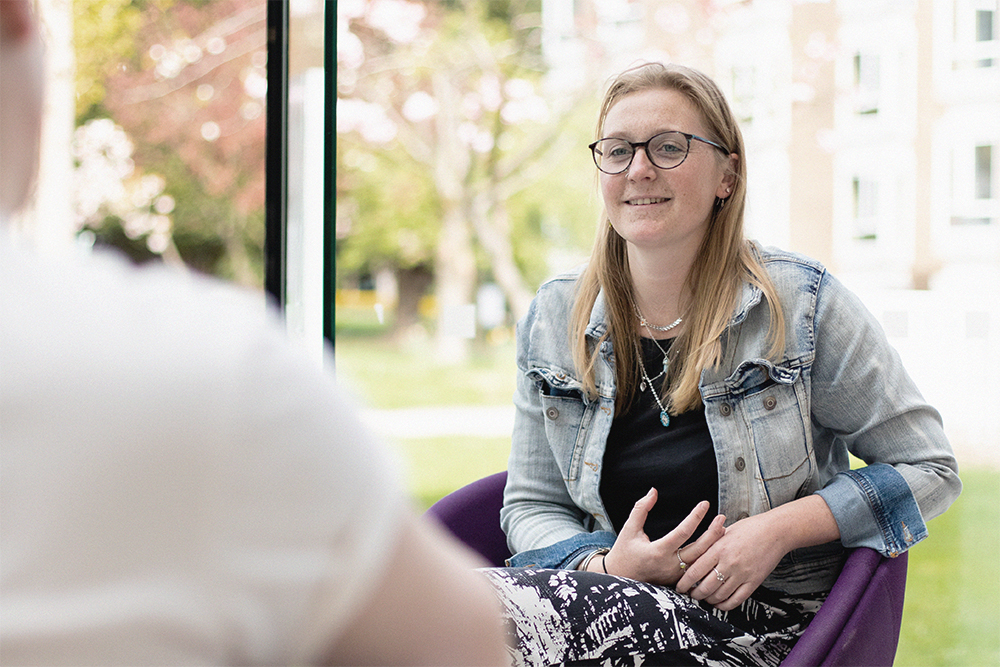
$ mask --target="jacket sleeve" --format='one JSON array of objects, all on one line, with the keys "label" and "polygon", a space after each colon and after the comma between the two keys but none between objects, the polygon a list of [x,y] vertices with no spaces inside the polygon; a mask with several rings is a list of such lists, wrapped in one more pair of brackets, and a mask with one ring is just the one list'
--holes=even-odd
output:
[{"label": "jacket sleeve", "polygon": [[[551,325],[537,320],[538,298],[518,326],[517,354],[518,372],[517,386],[514,400],[516,409],[508,476],[500,518],[513,557],[511,565],[530,565],[540,567],[575,567],[588,551],[608,545],[606,537],[598,537],[596,544],[590,544],[587,514],[576,505],[569,493],[564,477],[547,438],[544,413],[538,381],[529,375],[530,343],[533,327]],[[534,552],[522,556],[520,552]]]},{"label": "jacket sleeve", "polygon": [[962,491],[955,456],[945,436],[939,413],[925,402],[874,317],[854,294],[825,272],[818,291],[815,314],[815,358],[812,369],[812,406],[813,428],[828,431],[827,436],[843,442],[851,453],[865,462],[868,466],[835,475],[818,493],[827,503],[836,519],[844,547],[868,546],[887,556],[896,556],[927,536],[926,521],[944,512]]}]

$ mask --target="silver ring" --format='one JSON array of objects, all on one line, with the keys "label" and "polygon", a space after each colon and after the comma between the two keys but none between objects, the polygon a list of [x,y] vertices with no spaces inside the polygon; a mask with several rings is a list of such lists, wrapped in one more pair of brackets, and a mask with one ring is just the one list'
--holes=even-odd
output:
[{"label": "silver ring", "polygon": [[726,579],[726,575],[725,577],[721,572],[719,572],[717,568],[713,567],[713,570],[716,574],[717,580],[724,583]]},{"label": "silver ring", "polygon": [[688,564],[683,561],[680,555],[680,548],[678,548],[675,553],[677,560],[678,560],[680,569],[683,571],[688,567]]}]

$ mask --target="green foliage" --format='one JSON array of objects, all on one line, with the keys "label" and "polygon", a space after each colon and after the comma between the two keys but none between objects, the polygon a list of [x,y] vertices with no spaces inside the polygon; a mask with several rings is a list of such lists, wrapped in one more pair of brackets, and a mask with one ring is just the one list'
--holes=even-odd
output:
[{"label": "green foliage", "polygon": [[391,146],[379,151],[353,136],[345,136],[338,141],[337,153],[338,191],[350,192],[349,196],[338,197],[337,226],[343,232],[337,246],[338,273],[352,275],[371,273],[385,266],[408,268],[432,262],[440,217],[440,206],[429,174],[406,155],[405,151]]},{"label": "green foliage", "polygon": [[[589,248],[595,215],[590,204],[591,164],[571,151],[581,146],[580,119],[585,114],[578,105],[568,118],[548,99],[548,118],[538,112],[543,82],[539,32],[539,1],[429,2],[420,37],[410,43],[396,43],[358,16],[349,25],[365,51],[361,65],[339,65],[341,99],[368,102],[371,115],[381,112],[399,130],[395,139],[384,144],[362,138],[364,129],[341,130],[338,139],[337,171],[339,267],[340,274],[363,273],[379,268],[432,265],[440,242],[441,219],[453,220],[456,208],[470,227],[475,245],[467,251],[474,256],[480,280],[494,280],[497,275],[510,275],[482,235],[484,227],[510,245],[523,285],[504,284],[509,296],[525,286],[530,290],[549,274],[549,247]],[[423,118],[407,112],[407,103],[420,96],[438,107]]]},{"label": "green foliage", "polygon": [[148,4],[165,9],[171,4],[171,0],[162,0],[158,2],[138,3],[128,0],[73,0],[74,22],[74,43],[76,63],[77,115],[80,124],[91,118],[108,115],[103,111],[103,104],[106,94],[106,80],[121,68],[138,66],[138,56],[136,35],[142,22],[142,6]]},{"label": "green foliage", "polygon": [[529,186],[512,196],[507,203],[511,216],[513,247],[515,257],[528,285],[534,289],[551,274],[573,268],[562,261],[552,266],[547,255],[539,252],[539,248],[558,249],[564,253],[582,258],[588,255],[593,242],[601,205],[597,191],[592,160],[586,148],[591,139],[593,119],[597,112],[588,105],[580,105],[564,124],[557,146],[543,163]]}]

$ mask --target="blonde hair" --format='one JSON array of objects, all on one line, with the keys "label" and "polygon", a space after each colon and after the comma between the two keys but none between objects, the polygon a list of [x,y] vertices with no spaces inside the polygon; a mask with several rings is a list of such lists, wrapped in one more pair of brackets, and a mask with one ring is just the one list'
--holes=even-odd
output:
[{"label": "blonde hair", "polygon": [[[776,357],[784,350],[784,330],[782,310],[773,285],[757,257],[753,245],[744,237],[743,224],[746,190],[746,161],[742,135],[724,96],[715,83],[704,74],[687,67],[649,63],[625,71],[614,79],[605,94],[597,126],[597,139],[601,137],[607,113],[619,100],[632,93],[650,89],[674,90],[685,96],[700,111],[709,138],[737,155],[732,193],[722,205],[714,207],[708,230],[686,281],[692,294],[691,309],[685,316],[685,328],[669,350],[671,360],[663,397],[672,415],[702,406],[698,382],[703,370],[721,363],[721,338],[727,329],[741,293],[741,286],[744,281],[761,288],[770,311],[769,356]],[[639,382],[638,333],[635,327],[634,295],[625,242],[611,226],[605,210],[589,263],[578,281],[570,328],[574,362],[588,396],[597,396],[595,370],[602,341],[609,339],[615,343],[616,404],[620,411],[631,401]],[[586,334],[594,302],[603,289],[610,326],[596,344],[589,341]]]}]

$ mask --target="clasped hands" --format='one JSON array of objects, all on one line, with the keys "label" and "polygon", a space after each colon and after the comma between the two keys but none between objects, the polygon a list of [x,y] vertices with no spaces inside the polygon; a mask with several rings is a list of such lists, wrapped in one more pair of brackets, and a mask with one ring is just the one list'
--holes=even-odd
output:
[{"label": "clasped hands", "polygon": [[673,531],[656,540],[650,540],[644,531],[645,520],[657,499],[657,490],[651,489],[645,496],[637,501],[610,552],[605,555],[603,565],[598,559],[590,568],[658,585],[669,586],[697,600],[703,600],[723,611],[732,610],[747,599],[773,569],[787,550],[766,513],[744,519],[726,528],[724,515],[717,515],[704,533],[692,543],[686,544],[707,513],[709,506],[707,500],[697,504]]}]

